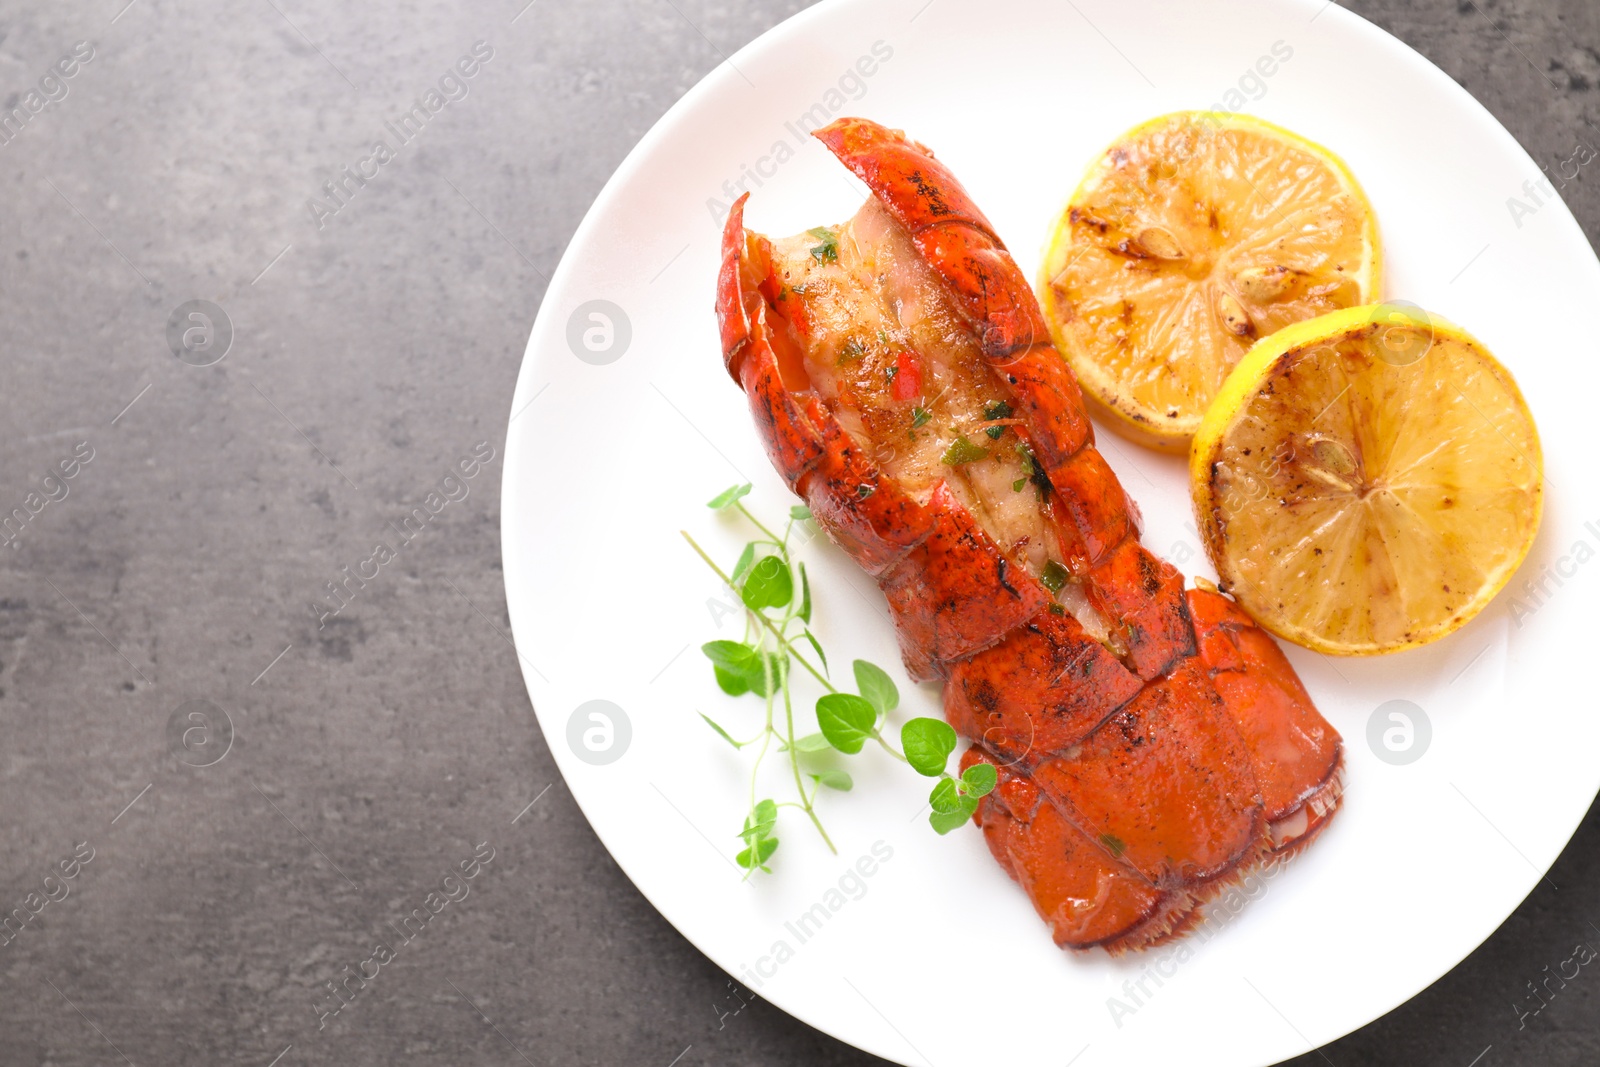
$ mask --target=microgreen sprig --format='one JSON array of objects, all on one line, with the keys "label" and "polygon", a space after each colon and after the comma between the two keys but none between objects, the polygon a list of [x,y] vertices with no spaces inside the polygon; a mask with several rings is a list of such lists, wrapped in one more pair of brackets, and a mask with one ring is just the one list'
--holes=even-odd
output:
[{"label": "microgreen sprig", "polygon": [[[738,838],[744,843],[735,860],[747,875],[772,869],[767,864],[780,844],[776,830],[780,807],[795,807],[804,813],[832,852],[837,852],[815,808],[821,789],[848,793],[855,785],[850,773],[827,764],[829,753],[858,754],[870,741],[923,775],[938,778],[929,800],[931,826],[944,835],[971,818],[980,798],[995,787],[994,767],[977,763],[957,779],[944,769],[958,742],[954,730],[938,718],[913,718],[901,729],[901,752],[884,735],[889,715],[899,706],[899,690],[887,672],[864,659],[852,661],[856,692],[843,691],[832,684],[823,647],[810,628],[813,602],[805,564],[794,559],[790,541],[797,526],[812,520],[807,506],[792,506],[781,535],[760,521],[742,503],[753,487],[746,484],[730,487],[707,503],[712,510],[737,513],[761,534],[746,544],[730,572],[720,567],[686,531],[681,535],[713,572],[737,594],[744,610],[745,628],[742,640],[715,640],[701,646],[720,689],[730,696],[752,695],[761,700],[765,716],[759,733],[744,741],[702,712],[701,717],[718,736],[739,751],[755,746],[746,813]],[[759,768],[773,745],[787,757],[797,799],[781,801],[756,796]],[[817,731],[796,735],[793,666],[798,666],[825,691],[813,702]],[[799,646],[802,641],[815,656],[819,669]]]},{"label": "microgreen sprig", "polygon": [[931,808],[930,823],[939,834],[946,834],[964,824],[975,813],[980,799],[995,788],[998,773],[992,764],[980,762],[969,767],[958,777],[951,776],[946,769],[948,758],[957,745],[957,734],[945,721],[920,716],[908,721],[902,729],[902,742],[908,762],[918,773],[938,779],[928,799]]}]

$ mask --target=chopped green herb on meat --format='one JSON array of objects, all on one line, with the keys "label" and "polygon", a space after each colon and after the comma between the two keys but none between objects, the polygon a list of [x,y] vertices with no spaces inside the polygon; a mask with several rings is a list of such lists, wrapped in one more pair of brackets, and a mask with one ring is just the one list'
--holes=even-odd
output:
[{"label": "chopped green herb on meat", "polygon": [[[1013,414],[1013,409],[1004,401],[993,401],[986,404],[984,410],[984,418],[989,421],[1008,418]],[[985,428],[986,435],[993,440],[999,439],[1004,433],[1006,428],[1002,426],[991,426]]]},{"label": "chopped green herb on meat", "polygon": [[809,250],[812,257],[817,263],[836,263],[838,259],[838,238],[834,232],[824,227],[817,227],[807,231],[821,242]]},{"label": "chopped green herb on meat", "polygon": [[987,458],[989,454],[987,450],[975,444],[964,435],[959,435],[949,446],[941,458],[943,464],[954,467],[970,463]]},{"label": "chopped green herb on meat", "polygon": [[1053,594],[1059,593],[1070,577],[1070,573],[1062,564],[1055,560],[1049,560],[1044,567],[1040,576],[1041,583]]}]

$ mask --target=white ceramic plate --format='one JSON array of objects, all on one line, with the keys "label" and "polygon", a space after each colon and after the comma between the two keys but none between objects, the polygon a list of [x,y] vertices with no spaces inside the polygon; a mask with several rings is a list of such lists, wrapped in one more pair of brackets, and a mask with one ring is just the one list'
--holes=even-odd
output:
[{"label": "white ceramic plate", "polygon": [[[820,5],[774,29],[714,71],[663,118],[620,166],[577,232],[538,313],[513,403],[504,486],[504,564],[511,617],[531,699],[567,783],[607,848],[655,907],[744,987],[836,1037],[898,1063],[956,1064],[988,1057],[998,1037],[1018,1062],[1266,1065],[1359,1028],[1417,993],[1477,947],[1533,888],[1569,838],[1600,785],[1600,719],[1582,694],[1591,646],[1600,510],[1591,464],[1594,396],[1599,395],[1600,268],[1564,204],[1524,185],[1542,172],[1499,124],[1447,76],[1382,31],[1324,0],[982,0],[866,0]],[[697,709],[744,728],[757,720],[756,703],[721,696],[697,645],[737,634],[737,620],[714,606],[726,595],[677,534],[684,527],[730,562],[745,534],[702,504],[729,483],[753,481],[757,513],[780,516],[792,502],[761,452],[741,395],[722,369],[712,307],[721,210],[746,172],[752,229],[781,235],[850,216],[865,190],[799,128],[803,116],[863,115],[909,131],[951,165],[1031,276],[1049,224],[1090,160],[1122,129],[1168,110],[1216,106],[1248,110],[1327,145],[1346,159],[1377,206],[1388,260],[1387,296],[1413,301],[1471,329],[1514,371],[1539,421],[1547,458],[1547,511],[1537,546],[1508,591],[1465,630],[1419,651],[1355,662],[1288,650],[1320,708],[1345,736],[1350,774],[1344,810],[1325,835],[1210,938],[1123,960],[1063,954],[972,828],[938,839],[920,815],[927,783],[878,753],[855,758],[856,791],[822,802],[837,857],[788,812],[775,875],[744,883],[730,862],[745,801],[745,761],[705,729]],[[805,548],[818,600],[818,631],[832,655],[898,665],[886,612],[873,585],[821,539]],[[1191,572],[1206,573],[1188,507],[1183,466],[1101,433],[1107,457],[1144,510],[1147,545]],[[1409,764],[1381,760],[1368,732],[1381,705],[1412,702],[1419,728]],[[612,763],[593,764],[572,741],[599,700],[613,704]],[[939,712],[935,689],[905,685],[900,718]],[[793,923],[820,902],[828,919],[802,939]],[[871,877],[850,874],[877,847]]]}]

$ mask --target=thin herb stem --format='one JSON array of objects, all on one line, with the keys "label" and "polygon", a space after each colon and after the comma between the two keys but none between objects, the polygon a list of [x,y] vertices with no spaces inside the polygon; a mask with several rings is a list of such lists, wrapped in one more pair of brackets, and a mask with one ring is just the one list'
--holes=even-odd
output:
[{"label": "thin herb stem", "polygon": [[[767,654],[764,638],[757,651],[761,657],[765,682],[765,724],[762,754],[764,756],[771,738],[775,732],[773,728],[773,685],[774,681],[772,660]],[[751,783],[751,809],[755,807],[755,792],[756,772],[759,767],[759,759],[756,766],[752,768]]]},{"label": "thin herb stem", "polygon": [[734,505],[739,512],[743,515],[769,538],[774,545],[778,547],[786,562],[788,558],[786,544],[778,539],[777,535],[770,529],[756,518],[742,503],[736,501]]},{"label": "thin herb stem", "polygon": [[[795,745],[795,736],[791,689],[787,676],[782,683],[786,730],[784,738],[797,791],[802,799],[802,807],[833,855],[837,855],[837,850],[814,809],[814,794],[808,795],[805,789],[800,764],[800,754]],[[774,634],[791,656],[796,655],[787,637],[787,631],[798,610],[798,600],[791,594],[780,625]],[[792,517],[785,529],[783,537],[778,547],[786,568],[792,567],[787,542],[793,526]],[[772,533],[741,506],[741,511],[766,533]],[[765,612],[756,612],[762,619],[766,619]]]},{"label": "thin herb stem", "polygon": [[832,854],[837,855],[837,850],[823,826],[813,807],[811,799],[806,795],[799,764],[799,754],[794,745],[794,731],[792,705],[789,688],[786,682],[784,686],[784,702],[787,725],[790,760],[797,789],[804,801],[803,807]]},{"label": "thin herb stem", "polygon": [[[770,620],[760,613],[754,613],[757,619],[780,643],[784,650],[804,668],[830,693],[838,693],[837,689],[798,651],[793,644]],[[720,578],[732,588],[732,580],[710,557],[686,531],[679,531],[694,550]]]},{"label": "thin herb stem", "polygon": [[769,719],[768,727],[761,736],[762,743],[752,767],[750,791],[750,808],[753,813],[756,806],[755,793],[755,783],[756,773],[768,750],[772,733]]},{"label": "thin herb stem", "polygon": [[904,763],[909,763],[908,759],[899,751],[890,745],[878,730],[874,730],[872,735],[877,742],[888,754]]}]

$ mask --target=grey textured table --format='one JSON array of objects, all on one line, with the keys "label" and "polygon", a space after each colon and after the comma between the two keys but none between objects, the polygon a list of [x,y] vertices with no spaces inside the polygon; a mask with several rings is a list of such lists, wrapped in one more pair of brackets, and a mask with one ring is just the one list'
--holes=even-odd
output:
[{"label": "grey textured table", "polygon": [[[0,101],[28,117],[0,131],[1,514],[24,508],[0,549],[0,906],[38,913],[0,947],[0,1064],[567,1064],[860,1063],[870,1059],[760,1003],[722,1020],[728,979],[656,914],[610,860],[564,789],[534,721],[507,636],[498,542],[500,455],[511,387],[546,278],[600,185],[661,112],[724,57],[800,5],[695,0],[412,2],[374,7],[294,0],[6,0],[0,15]],[[1600,1056],[1600,982],[1586,969],[1532,1015],[1528,989],[1600,932],[1600,818],[1592,814],[1547,880],[1482,949],[1416,1001],[1301,1063],[1594,1063]],[[1600,6],[1592,0],[1362,0],[1352,6],[1423,52],[1487,105],[1539,161],[1554,165],[1600,140]],[[336,616],[325,596],[482,441],[495,452],[430,518]],[[191,299],[221,304],[232,324],[231,351],[211,367],[185,366],[167,348],[168,317]],[[444,81],[448,102],[390,161],[371,158],[371,141],[416,93]],[[368,962],[384,918],[426,906],[436,915],[388,961]],[[1600,193],[1587,170],[1563,192],[1592,239],[1600,226]],[[197,364],[227,340],[182,312]],[[1459,881],[1439,893],[1472,892],[1473,858],[1463,857]],[[1427,901],[1394,901],[1396,924]]]}]

